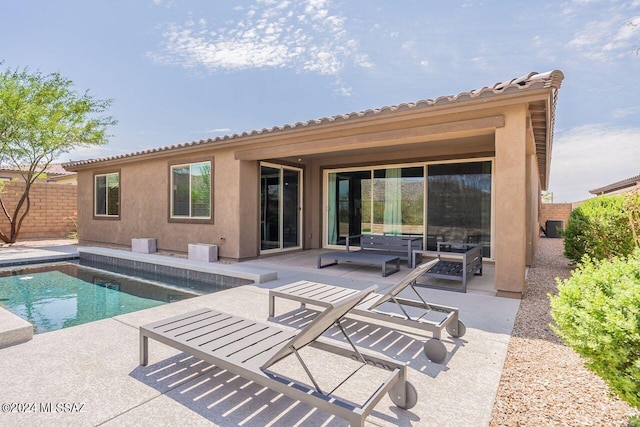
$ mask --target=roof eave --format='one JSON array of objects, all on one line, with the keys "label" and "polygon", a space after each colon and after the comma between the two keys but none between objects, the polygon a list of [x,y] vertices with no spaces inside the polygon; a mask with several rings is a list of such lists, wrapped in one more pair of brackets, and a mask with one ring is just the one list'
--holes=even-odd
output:
[{"label": "roof eave", "polygon": [[[296,123],[292,125],[277,126],[270,129],[257,130],[205,140],[194,141],[166,147],[154,148],[149,150],[100,159],[93,159],[66,163],[62,165],[67,171],[76,172],[83,169],[106,166],[110,164],[142,160],[152,157],[162,157],[176,153],[184,153],[212,148],[219,148],[229,145],[240,146],[280,137],[285,133],[288,137],[301,133],[330,130],[336,127],[360,126],[368,121],[395,120],[419,114],[443,114],[465,108],[472,109],[478,105],[484,106],[498,102],[508,102],[513,99],[524,102],[528,98],[537,94],[548,97],[550,88],[554,97],[564,78],[563,72],[555,70],[545,73],[531,73],[518,79],[473,91],[461,93],[457,95],[440,97],[435,100],[430,99],[371,110]],[[546,185],[550,163],[549,157],[544,183]],[[552,123],[548,123],[547,128],[552,130]],[[547,139],[550,143],[552,134]]]}]

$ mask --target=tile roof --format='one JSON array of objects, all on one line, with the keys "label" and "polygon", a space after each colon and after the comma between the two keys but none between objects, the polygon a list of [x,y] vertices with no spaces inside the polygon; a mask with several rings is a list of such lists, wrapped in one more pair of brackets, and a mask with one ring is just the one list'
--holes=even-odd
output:
[{"label": "tile roof", "polygon": [[362,111],[290,124],[228,135],[167,146],[154,148],[102,158],[73,161],[62,164],[66,168],[127,158],[149,154],[220,142],[226,142],[252,136],[265,135],[322,125],[347,121],[362,118],[385,115],[390,113],[427,108],[493,97],[507,94],[539,89],[551,88],[559,89],[564,77],[563,73],[557,69],[543,73],[532,72],[526,75],[504,82],[497,83],[492,86],[464,92],[451,96],[441,96],[434,100],[430,99]]},{"label": "tile roof", "polygon": [[596,195],[605,194],[615,191],[620,190],[638,185],[640,182],[640,174],[611,184],[602,187],[589,190],[589,193]]}]

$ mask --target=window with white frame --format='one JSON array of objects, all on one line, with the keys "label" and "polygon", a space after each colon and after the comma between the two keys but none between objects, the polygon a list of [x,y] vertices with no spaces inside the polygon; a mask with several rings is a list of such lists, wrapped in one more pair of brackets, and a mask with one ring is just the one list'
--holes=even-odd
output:
[{"label": "window with white frame", "polygon": [[171,218],[182,219],[211,219],[211,161],[176,165],[171,165]]},{"label": "window with white frame", "polygon": [[94,177],[94,213],[96,217],[119,217],[120,213],[120,174],[116,172],[117,173],[101,174],[96,174]]}]

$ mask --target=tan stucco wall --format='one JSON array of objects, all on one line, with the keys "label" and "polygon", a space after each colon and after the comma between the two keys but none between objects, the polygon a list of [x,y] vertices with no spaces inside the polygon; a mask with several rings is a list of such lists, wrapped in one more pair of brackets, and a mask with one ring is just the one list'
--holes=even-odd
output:
[{"label": "tan stucco wall", "polygon": [[[259,243],[260,239],[259,230],[259,206],[260,202],[259,173],[259,162],[255,161],[242,161],[228,160],[231,162],[235,162],[239,163],[239,208],[238,215],[239,223],[236,227],[238,234],[235,238],[239,241],[238,256],[241,259],[257,257],[259,253]],[[228,197],[232,198],[235,196],[229,193]],[[228,227],[233,230],[233,225]],[[224,180],[224,177],[218,178]]]},{"label": "tan stucco wall", "polygon": [[496,287],[499,294],[517,296],[523,292],[525,287],[525,275],[528,231],[530,227],[526,224],[527,212],[527,167],[526,144],[526,122],[527,114],[524,106],[510,108],[505,115],[505,126],[496,130],[496,151],[494,172],[495,194],[495,261]]},{"label": "tan stucco wall", "polygon": [[[219,256],[240,259],[241,233],[241,226],[247,227],[250,233],[252,227],[248,218],[253,214],[256,204],[255,200],[245,203],[241,211],[239,195],[246,195],[247,190],[241,191],[240,186],[244,184],[253,195],[257,186],[250,177],[240,178],[241,163],[233,159],[233,151],[224,150],[215,152],[211,152],[132,162],[79,173],[79,195],[78,202],[79,220],[79,237],[82,242],[95,242],[127,246],[131,246],[131,238],[152,237],[157,239],[158,249],[186,252],[189,243],[206,243],[219,245]],[[194,162],[213,159],[214,181],[214,203],[213,207],[214,223],[179,223],[169,222],[169,164],[179,162]],[[93,174],[114,172],[120,170],[121,207],[119,220],[93,219]]]}]

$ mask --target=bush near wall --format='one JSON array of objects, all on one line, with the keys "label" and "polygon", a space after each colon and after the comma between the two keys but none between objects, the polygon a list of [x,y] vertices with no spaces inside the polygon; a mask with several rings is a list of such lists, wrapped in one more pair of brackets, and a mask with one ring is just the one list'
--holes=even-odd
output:
[{"label": "bush near wall", "polygon": [[614,256],[625,256],[630,254],[636,246],[634,236],[629,217],[629,208],[640,207],[640,193],[630,195],[600,196],[586,201],[571,212],[568,223],[562,234],[564,238],[565,248],[565,257],[574,262],[578,262],[586,255],[592,258],[599,259],[610,258]]},{"label": "bush near wall", "polygon": [[593,261],[585,257],[569,279],[558,281],[558,296],[551,296],[551,314],[557,325],[552,325],[555,332],[578,353],[588,359],[588,366],[605,380],[621,398],[636,407],[640,408],[640,249],[636,249],[628,258],[616,257],[611,260]]}]

